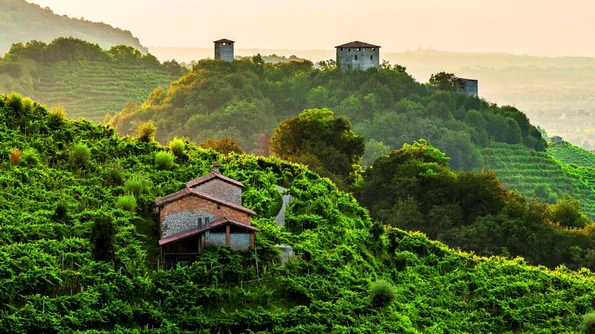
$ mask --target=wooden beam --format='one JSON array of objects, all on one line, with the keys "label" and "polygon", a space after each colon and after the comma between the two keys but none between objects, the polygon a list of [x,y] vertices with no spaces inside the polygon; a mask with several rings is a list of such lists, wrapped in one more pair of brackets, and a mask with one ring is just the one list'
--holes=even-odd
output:
[{"label": "wooden beam", "polygon": [[230,225],[228,225],[230,224],[226,225],[226,247],[230,247]]}]

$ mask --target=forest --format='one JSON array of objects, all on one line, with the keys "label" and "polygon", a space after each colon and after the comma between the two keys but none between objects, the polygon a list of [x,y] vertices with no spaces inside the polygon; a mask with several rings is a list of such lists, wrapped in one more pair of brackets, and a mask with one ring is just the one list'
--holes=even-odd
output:
[{"label": "forest", "polygon": [[[393,225],[375,222],[354,197],[305,167],[278,159],[205,150],[186,140],[174,150],[155,142],[147,132],[120,138],[112,127],[83,120],[69,121],[61,110],[49,110],[28,98],[13,94],[0,96],[0,189],[5,200],[0,203],[0,304],[0,330],[13,333],[89,331],[150,332],[158,333],[191,332],[311,333],[316,332],[488,333],[525,332],[554,333],[588,331],[593,325],[592,311],[595,300],[595,282],[589,269],[574,271],[563,265],[552,268],[529,266],[524,258],[482,257],[452,249],[417,232],[406,232]],[[208,172],[213,162],[220,161],[222,173],[246,184],[242,203],[259,213],[254,223],[259,229],[255,252],[232,252],[224,248],[210,251],[190,266],[165,271],[157,269],[156,228],[152,205],[155,199],[180,188],[188,180]],[[396,179],[415,201],[415,193],[435,184],[436,192],[424,199],[423,207],[448,206],[439,196],[446,183],[461,193],[490,188],[492,192],[463,208],[463,222],[490,221],[489,216],[479,219],[485,212],[499,219],[519,219],[515,214],[531,215],[533,204],[520,200],[520,196],[502,189],[492,174],[454,173],[448,165],[448,157],[425,141],[408,144],[375,162],[373,171],[364,171],[360,200],[382,203],[367,196],[366,182],[374,183],[378,173],[396,173]],[[277,225],[273,218],[278,206],[277,183],[286,187],[294,199],[288,208],[286,229]],[[292,245],[296,255],[284,266],[280,265],[276,244]],[[338,118],[322,110],[305,112],[302,121],[320,115],[322,120],[334,122]],[[338,121],[338,131],[348,131],[349,124]],[[547,208],[554,215],[560,212],[560,205]]]}]

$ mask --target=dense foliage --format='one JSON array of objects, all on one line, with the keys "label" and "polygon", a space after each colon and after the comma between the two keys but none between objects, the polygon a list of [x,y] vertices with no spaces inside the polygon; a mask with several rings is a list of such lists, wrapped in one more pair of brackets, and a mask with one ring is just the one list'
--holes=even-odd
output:
[{"label": "dense foliage", "polygon": [[358,135],[391,148],[396,148],[423,137],[451,156],[451,166],[458,169],[472,168],[480,165],[481,159],[478,149],[494,142],[521,144],[533,149],[544,150],[545,144],[538,130],[531,125],[525,115],[510,106],[501,108],[480,99],[453,92],[436,91],[416,82],[401,66],[387,66],[366,71],[340,71],[331,65],[316,70],[309,61],[268,64],[258,60],[243,59],[232,63],[204,60],[195,65],[193,71],[172,84],[167,91],[157,88],[142,105],[135,108],[125,108],[109,121],[123,134],[133,134],[135,124],[151,119],[158,127],[157,139],[164,143],[176,136],[185,136],[197,142],[229,135],[237,139],[242,147],[249,152],[255,152],[260,135],[269,132],[282,120],[296,116],[306,108],[329,108],[337,115],[348,119]]},{"label": "dense foliage", "polygon": [[[302,167],[277,160],[240,155],[223,156],[186,142],[184,159],[176,155],[172,170],[157,170],[154,165],[155,153],[167,150],[156,143],[117,137],[112,129],[82,121],[65,121],[30,100],[14,95],[0,97],[0,238],[0,330],[13,333],[85,331],[90,329],[129,332],[266,332],[289,333],[337,332],[400,332],[404,333],[453,332],[491,333],[516,331],[550,333],[579,331],[583,325],[583,315],[591,311],[595,301],[595,281],[590,271],[571,272],[563,266],[555,271],[527,266],[522,259],[484,258],[451,250],[418,234],[372,224],[367,214],[352,197]],[[157,269],[157,236],[152,204],[156,198],[180,189],[188,180],[208,172],[214,160],[220,160],[222,173],[245,183],[243,203],[260,214],[253,222],[259,229],[254,252],[245,253],[213,248],[191,266],[165,271]],[[293,198],[288,208],[285,227],[278,226],[274,220],[278,183],[286,187]],[[395,298],[383,308],[373,308],[371,302],[372,283],[383,280],[390,284]],[[71,153],[76,145],[87,146],[91,154],[85,168],[72,168]],[[36,151],[38,160],[28,164],[11,162],[13,149]],[[284,266],[280,266],[276,244],[292,245],[296,255]],[[121,196],[133,196],[138,207],[128,212],[114,205]],[[140,179],[144,185],[139,192],[126,194],[123,180]]]},{"label": "dense foliage", "polygon": [[447,166],[448,158],[441,152],[422,140],[411,145],[407,144],[385,157],[380,158],[365,171],[359,198],[364,206],[370,209],[372,216],[390,225],[405,229],[422,231],[431,238],[440,240],[452,247],[456,247],[482,255],[521,256],[534,264],[542,264],[553,268],[562,264],[574,269],[585,267],[595,270],[595,239],[593,233],[595,226],[588,218],[580,213],[579,204],[575,199],[565,196],[557,200],[555,204],[549,205],[532,200],[528,201],[517,193],[504,189],[493,173],[486,172],[481,174],[466,172],[456,174]]},{"label": "dense foliage", "polygon": [[334,117],[333,112],[327,109],[310,109],[302,112],[296,117],[283,121],[276,127],[270,140],[272,153],[285,160],[301,163],[323,176],[329,177],[336,183],[343,186],[353,183],[359,170],[360,159],[364,151],[364,140],[352,131],[350,123],[342,117]]},{"label": "dense foliage", "polygon": [[107,113],[117,113],[128,103],[134,105],[147,98],[153,89],[158,86],[167,86],[186,71],[174,61],[161,63],[152,55],[143,53],[129,46],[118,45],[104,51],[98,45],[72,38],[59,38],[48,44],[37,41],[13,44],[8,52],[0,61],[0,93],[18,92],[22,94],[31,96],[42,101],[50,107],[64,107],[68,112],[68,116],[72,119],[83,117],[96,121],[102,121]]},{"label": "dense foliage", "polygon": [[105,48],[121,44],[131,46],[146,53],[146,50],[130,32],[115,28],[107,24],[92,22],[82,19],[71,18],[53,13],[49,8],[42,8],[38,5],[22,0],[0,0],[0,54],[6,52],[13,43],[34,40],[48,42],[59,37],[68,36],[85,39],[90,42],[98,44]]}]

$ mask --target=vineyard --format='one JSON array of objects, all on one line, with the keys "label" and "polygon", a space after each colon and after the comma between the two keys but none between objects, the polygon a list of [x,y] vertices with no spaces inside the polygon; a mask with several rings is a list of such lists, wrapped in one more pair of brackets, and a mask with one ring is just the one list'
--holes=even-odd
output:
[{"label": "vineyard", "polygon": [[34,76],[35,83],[32,97],[41,101],[51,107],[62,106],[67,112],[68,117],[73,119],[84,117],[98,122],[102,122],[106,113],[114,114],[120,111],[128,101],[140,102],[145,100],[154,88],[160,86],[167,88],[177,77],[163,70],[150,69],[140,64],[113,64],[102,62],[91,62],[76,64],[62,62],[43,67]]},{"label": "vineyard", "polygon": [[540,200],[551,202],[567,193],[577,198],[586,214],[593,219],[595,215],[595,171],[592,166],[595,162],[591,153],[572,145],[566,143],[561,145],[554,145],[546,152],[536,152],[525,148],[519,145],[495,144],[482,150],[484,161],[484,168],[495,172],[500,181],[507,185],[511,189],[529,197],[533,196]]},{"label": "vineyard", "polygon": [[[528,266],[522,259],[484,258],[452,250],[419,234],[372,224],[367,212],[348,194],[303,167],[278,160],[244,155],[222,156],[213,151],[204,151],[187,140],[169,168],[159,168],[154,157],[169,150],[156,143],[118,137],[113,129],[81,120],[71,122],[31,101],[12,95],[0,97],[0,189],[4,199],[0,204],[0,331],[13,333],[99,331],[175,333],[250,332],[254,333],[385,332],[416,333],[502,333],[511,332],[556,333],[580,331],[583,315],[591,311],[595,302],[595,280],[589,270],[574,272],[562,266],[555,270]],[[183,186],[185,181],[207,172],[215,160],[221,161],[221,172],[246,184],[243,203],[260,215],[253,223],[259,228],[254,252],[233,252],[226,249],[212,249],[190,266],[164,271],[157,268],[155,261],[155,218],[152,213],[152,201]],[[294,198],[287,209],[285,228],[274,222],[277,183],[286,187]],[[295,254],[285,266],[280,265],[276,244],[292,245]],[[379,300],[377,287],[384,287],[385,298]],[[126,194],[133,179],[137,192]],[[122,205],[122,198],[132,199],[130,205]]]}]

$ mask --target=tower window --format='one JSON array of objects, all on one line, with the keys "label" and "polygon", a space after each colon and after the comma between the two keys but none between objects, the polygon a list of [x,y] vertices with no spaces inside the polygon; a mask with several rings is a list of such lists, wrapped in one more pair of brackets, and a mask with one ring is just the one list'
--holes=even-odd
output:
[{"label": "tower window", "polygon": [[370,59],[371,60],[373,60],[373,56],[371,54]]},{"label": "tower window", "polygon": [[340,48],[340,51],[343,51],[343,48]]},{"label": "tower window", "polygon": [[362,48],[358,48],[358,51],[362,51]]},{"label": "tower window", "polygon": [[348,49],[348,52],[352,51],[350,50],[352,49]]},{"label": "tower window", "polygon": [[356,54],[354,57],[354,60],[358,60],[358,56]]}]

